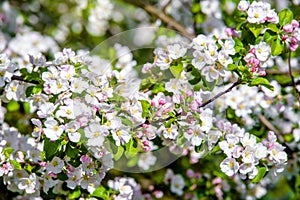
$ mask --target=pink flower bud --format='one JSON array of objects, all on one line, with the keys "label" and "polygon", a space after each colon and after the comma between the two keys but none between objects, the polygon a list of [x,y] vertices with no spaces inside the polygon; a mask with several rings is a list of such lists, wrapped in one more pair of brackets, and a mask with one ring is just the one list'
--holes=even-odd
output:
[{"label": "pink flower bud", "polygon": [[156,105],[155,101],[151,101],[151,106],[156,107]]},{"label": "pink flower bud", "polygon": [[259,75],[262,76],[266,76],[266,72],[264,71],[259,71]]},{"label": "pink flower bud", "polygon": [[248,1],[242,0],[241,0],[238,5],[238,10],[243,11],[245,11],[249,8],[250,4]]},{"label": "pink flower bud", "polygon": [[298,43],[298,39],[296,37],[292,37],[291,40],[292,45],[293,44],[297,44]]},{"label": "pink flower bud", "polygon": [[145,128],[145,129],[149,127],[149,125],[147,124],[142,124],[142,127]]},{"label": "pink flower bud", "polygon": [[193,178],[194,176],[194,171],[190,169],[187,170],[187,175],[189,178]]},{"label": "pink flower bud", "polygon": [[249,51],[250,53],[255,54],[256,50],[255,48],[251,48]]},{"label": "pink flower bud", "polygon": [[290,51],[296,51],[298,47],[298,44],[291,44],[290,49]]},{"label": "pink flower bud", "polygon": [[283,30],[288,33],[291,33],[293,31],[293,27],[292,24],[287,24],[283,26]]},{"label": "pink flower bud", "polygon": [[288,35],[284,35],[282,38],[283,42],[284,41],[288,39]]},{"label": "pink flower bud", "polygon": [[295,28],[299,27],[299,22],[297,20],[293,19],[291,22],[291,23],[294,29]]},{"label": "pink flower bud", "polygon": [[215,177],[217,178],[214,178],[212,183],[215,185],[221,183],[222,181],[223,180],[219,177]]},{"label": "pink flower bud", "polygon": [[225,32],[226,35],[236,37],[237,35],[237,31],[236,33],[235,29],[231,28],[227,28],[226,27]]},{"label": "pink flower bud", "polygon": [[153,194],[155,197],[155,198],[159,199],[163,197],[163,192],[159,190],[157,190],[153,192]]},{"label": "pink flower bud", "polygon": [[189,97],[193,96],[193,92],[189,90],[189,91],[186,92],[186,96]]},{"label": "pink flower bud", "polygon": [[192,135],[193,134],[193,130],[190,128],[187,129],[187,134],[190,135]]},{"label": "pink flower bud", "polygon": [[195,112],[198,110],[198,103],[196,101],[192,101],[190,104],[190,109]]},{"label": "pink flower bud", "polygon": [[86,163],[90,163],[91,161],[90,157],[87,155],[82,155],[80,159],[81,162]]},{"label": "pink flower bud", "polygon": [[46,167],[47,163],[45,162],[41,162],[38,164],[42,167]]}]

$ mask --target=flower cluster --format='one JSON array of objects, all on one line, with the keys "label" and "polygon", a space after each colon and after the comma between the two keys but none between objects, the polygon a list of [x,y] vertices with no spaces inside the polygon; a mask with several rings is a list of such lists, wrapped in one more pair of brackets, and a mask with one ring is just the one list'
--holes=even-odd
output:
[{"label": "flower cluster", "polygon": [[221,128],[225,132],[224,141],[219,142],[219,145],[222,150],[227,156],[220,164],[221,169],[227,176],[232,176],[238,173],[244,180],[248,176],[249,179],[253,179],[258,173],[258,168],[255,166],[264,160],[268,160],[268,163],[274,164],[275,168],[274,174],[275,173],[282,171],[285,164],[287,160],[287,154],[283,151],[284,147],[277,142],[277,138],[273,132],[268,132],[268,140],[260,142],[257,142],[257,138],[234,125],[232,125],[229,123],[220,123]]},{"label": "flower cluster", "polygon": [[[218,40],[218,45],[213,38],[203,35],[199,35],[193,39],[193,49],[195,49],[193,53],[194,58],[191,63],[203,74],[208,82],[213,82],[226,75],[227,65],[234,63],[231,56],[235,54],[235,44],[234,40],[230,37],[223,39]],[[221,48],[218,47],[220,44]]]},{"label": "flower cluster", "polygon": [[255,1],[253,1],[250,5],[250,2],[245,0],[243,0],[239,2],[238,7],[239,10],[247,13],[247,21],[250,23],[254,23],[259,24],[267,22],[270,22],[276,24],[279,22],[279,18],[277,14],[274,9],[271,9],[271,5],[268,3],[260,1],[259,2]]},{"label": "flower cluster", "polygon": [[[191,42],[183,41],[178,37],[171,39],[160,37],[156,42],[162,44],[154,50],[154,60],[143,65],[140,73],[135,70],[139,68],[129,47],[117,43],[108,51],[112,62],[93,55],[86,51],[74,51],[66,48],[59,52],[54,40],[37,32],[24,31],[9,41],[0,33],[0,40],[6,40],[0,49],[0,80],[1,103],[0,108],[0,175],[8,189],[21,195],[25,198],[53,195],[69,196],[69,198],[92,197],[122,199],[149,199],[153,196],[158,199],[170,194],[186,199],[202,198],[195,190],[198,186],[210,188],[219,199],[223,198],[224,193],[230,191],[226,178],[238,184],[244,181],[260,182],[268,170],[273,170],[273,175],[283,172],[288,156],[285,150],[290,148],[299,149],[300,134],[298,108],[290,87],[284,88],[275,80],[270,83],[265,77],[267,67],[273,64],[272,56],[282,54],[284,47],[283,42],[287,43],[292,51],[297,51],[299,38],[299,23],[295,20],[286,23],[267,3],[241,0],[237,8],[247,14],[247,19],[238,29],[228,28],[219,36],[197,35]],[[184,164],[183,168],[189,168],[186,175],[168,169],[164,178],[159,177],[153,182],[139,185],[133,178],[118,177],[113,180],[108,180],[108,190],[102,183],[108,171],[114,167],[125,171],[146,172],[165,167],[181,156]],[[108,25],[107,21],[112,17],[113,6],[109,0],[102,1],[98,0],[94,7],[87,7],[87,1],[78,2],[80,13],[89,10],[87,30],[90,34],[97,36],[104,34]],[[6,123],[6,106],[8,111],[17,111],[19,105],[31,119],[25,122],[32,125],[31,135],[21,135],[14,125]],[[221,172],[215,172],[212,176],[205,173],[201,174],[192,170],[200,165],[199,159],[208,155],[223,159],[216,166],[221,168]],[[270,122],[263,124],[258,134],[255,129],[264,122],[263,114],[273,122],[289,123],[281,130],[295,141],[290,146],[286,144],[284,139]],[[265,184],[250,184],[249,188],[256,191],[254,195],[259,198],[265,194]],[[163,192],[152,185],[156,181],[170,186],[170,192]],[[141,191],[144,184],[152,194],[143,195]],[[200,2],[202,9],[209,6],[209,1]],[[215,10],[219,2],[214,0],[211,10]],[[240,184],[244,187],[241,193],[247,195],[245,184]],[[276,121],[276,113],[284,117]],[[18,43],[22,43],[24,48],[16,48]],[[272,89],[253,87],[248,86],[265,86]],[[236,81],[231,87],[227,88],[232,80]],[[226,122],[224,117],[236,123]],[[43,56],[39,53],[52,52]],[[23,41],[30,37],[28,44]],[[207,15],[214,14],[208,10]],[[265,133],[268,139],[263,139]]]},{"label": "flower cluster", "polygon": [[293,19],[290,24],[287,24],[282,27],[282,28],[285,33],[282,37],[282,40],[288,44],[289,46],[290,51],[296,51],[299,45],[300,37],[300,33],[299,22]]}]

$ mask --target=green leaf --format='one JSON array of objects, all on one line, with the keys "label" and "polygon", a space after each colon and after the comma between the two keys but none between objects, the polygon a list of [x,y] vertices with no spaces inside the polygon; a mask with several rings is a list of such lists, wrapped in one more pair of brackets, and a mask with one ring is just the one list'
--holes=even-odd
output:
[{"label": "green leaf", "polygon": [[136,155],[138,152],[137,145],[132,137],[129,142],[125,144],[125,146],[126,150],[124,154],[125,154],[126,158],[131,158],[135,156],[136,156]]},{"label": "green leaf", "polygon": [[206,15],[202,14],[203,13],[199,13],[195,15],[195,19],[196,23],[200,24],[204,22],[206,18]]},{"label": "green leaf", "polygon": [[221,150],[220,146],[218,144],[212,149],[211,153],[215,153]]},{"label": "green leaf", "polygon": [[78,190],[72,191],[73,192],[69,193],[68,198],[73,199],[79,198],[81,194],[81,192],[79,188]]},{"label": "green leaf", "polygon": [[5,147],[7,148],[4,148],[3,153],[6,159],[8,159],[10,157],[11,153],[15,152],[14,151],[14,149],[9,147]]},{"label": "green leaf", "polygon": [[279,18],[279,23],[282,27],[283,26],[287,24],[291,23],[291,21],[293,18],[293,12],[291,10],[287,9],[284,9],[278,14]]},{"label": "green leaf", "polygon": [[142,117],[144,118],[148,116],[149,116],[149,111],[150,113],[149,109],[151,108],[151,104],[146,100],[140,100],[142,107],[143,112],[142,113]]},{"label": "green leaf", "polygon": [[267,79],[262,77],[258,77],[258,78],[253,79],[249,85],[250,86],[256,86],[261,85],[273,91],[274,89],[274,88]]},{"label": "green leaf", "polygon": [[35,86],[31,86],[27,87],[26,92],[25,92],[27,97],[32,96],[30,95],[41,93],[43,89],[43,86],[41,85],[37,85]]},{"label": "green leaf", "polygon": [[267,30],[264,34],[264,41],[268,43],[276,39],[277,38],[277,34],[274,32],[270,30]]},{"label": "green leaf", "polygon": [[233,71],[238,69],[238,66],[235,64],[230,64],[227,66],[228,70]]},{"label": "green leaf", "polygon": [[132,158],[127,162],[127,166],[129,167],[133,167],[136,166],[137,162],[138,164],[139,158],[140,157],[136,156]]},{"label": "green leaf", "polygon": [[[24,167],[24,171],[25,170],[30,173],[32,173],[32,171],[35,167],[28,164],[29,165],[25,165]],[[39,167],[38,166],[38,168],[39,168]]]},{"label": "green leaf", "polygon": [[66,173],[62,172],[58,174],[57,173],[57,178],[62,181],[65,181],[69,179],[69,178]]},{"label": "green leaf", "polygon": [[26,114],[30,114],[30,104],[28,102],[24,102],[23,105],[24,111]]},{"label": "green leaf", "polygon": [[249,29],[253,34],[255,37],[256,38],[259,36],[263,29],[264,28],[263,25],[259,24],[249,24]]},{"label": "green leaf", "polygon": [[201,77],[200,76],[198,77],[193,78],[195,79],[188,80],[188,81],[191,85],[195,85],[201,81]]},{"label": "green leaf", "polygon": [[74,158],[78,157],[79,153],[79,150],[78,149],[71,146],[69,142],[66,146],[66,151],[65,151],[67,156],[71,157],[69,158]]},{"label": "green leaf", "polygon": [[177,64],[179,65],[174,65],[170,66],[170,70],[173,76],[178,79],[179,77],[180,79],[181,73],[182,72],[184,68],[182,63]]},{"label": "green leaf", "polygon": [[271,49],[271,53],[273,56],[277,56],[281,54],[282,53],[284,49],[284,45],[281,40],[277,38],[273,43],[272,41]]},{"label": "green leaf", "polygon": [[92,192],[91,196],[105,199],[107,198],[107,192],[105,188],[106,187],[100,186],[99,187],[95,189],[93,193]]},{"label": "green leaf", "polygon": [[258,183],[265,175],[267,171],[267,168],[265,167],[261,167],[259,168],[258,169],[258,174],[256,176],[252,181],[252,183]]},{"label": "green leaf", "polygon": [[122,156],[124,152],[124,148],[122,146],[118,146],[117,149],[117,151],[114,155],[114,160],[116,160],[116,161],[120,159]]},{"label": "green leaf", "polygon": [[45,138],[44,143],[44,148],[45,156],[47,160],[52,160],[55,155],[60,147],[60,140],[52,141],[51,141],[47,138]]},{"label": "green leaf", "polygon": [[162,83],[158,84],[155,84],[152,90],[152,93],[155,94],[159,93],[160,92],[164,92],[165,90],[164,84]]},{"label": "green leaf", "polygon": [[14,101],[10,101],[7,106],[7,110],[10,112],[18,111],[20,108],[20,106],[18,102]]},{"label": "green leaf", "polygon": [[197,13],[197,12],[201,11],[201,8],[199,3],[195,3],[193,4],[191,9],[193,13]]},{"label": "green leaf", "polygon": [[277,26],[276,24],[270,23],[269,22],[268,27],[272,32],[279,33],[281,31]]},{"label": "green leaf", "polygon": [[21,164],[15,160],[11,160],[8,162],[11,162],[9,163],[13,165],[15,170],[22,170]]}]

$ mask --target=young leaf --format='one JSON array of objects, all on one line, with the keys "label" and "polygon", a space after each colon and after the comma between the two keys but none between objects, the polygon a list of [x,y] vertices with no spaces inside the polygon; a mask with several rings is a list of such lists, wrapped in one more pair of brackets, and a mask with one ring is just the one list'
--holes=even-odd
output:
[{"label": "young leaf", "polygon": [[182,63],[181,63],[177,65],[174,65],[170,66],[170,70],[173,76],[178,79],[179,77],[180,79],[181,73],[182,72],[184,68]]},{"label": "young leaf", "polygon": [[8,162],[11,162],[9,163],[13,165],[15,170],[22,170],[21,164],[15,160],[11,160]]},{"label": "young leaf", "polygon": [[95,189],[93,193],[92,192],[91,196],[101,198],[106,199],[107,195],[107,192],[104,186],[99,186],[99,187]]},{"label": "young leaf", "polygon": [[250,82],[249,86],[256,86],[261,85],[273,91],[274,88],[267,79],[262,77],[259,77],[254,79]]},{"label": "young leaf", "polygon": [[238,68],[236,64],[230,64],[227,66],[228,70],[233,71],[238,69],[236,68]]},{"label": "young leaf", "polygon": [[253,34],[255,37],[256,39],[258,37],[263,29],[263,27],[260,23],[259,25],[257,24],[253,25],[255,24],[250,24],[249,29]]},{"label": "young leaf", "polygon": [[69,200],[70,199],[75,199],[80,197],[81,193],[80,189],[73,191],[68,195]]},{"label": "young leaf", "polygon": [[279,23],[282,27],[283,26],[287,24],[291,23],[291,21],[293,18],[293,12],[291,10],[287,9],[283,9],[279,14],[278,17],[279,15]]},{"label": "young leaf", "polygon": [[256,176],[252,181],[252,183],[258,183],[265,175],[267,171],[267,168],[265,167],[260,167],[258,170],[258,174]]},{"label": "young leaf", "polygon": [[273,43],[272,41],[271,49],[271,53],[273,56],[277,56],[281,54],[284,49],[284,45],[281,40],[277,38]]},{"label": "young leaf", "polygon": [[52,160],[53,156],[54,157],[58,150],[60,146],[60,140],[57,140],[53,142],[51,141],[47,138],[44,141],[44,146],[45,156],[47,160]]},{"label": "young leaf", "polygon": [[76,158],[79,154],[79,150],[76,148],[71,147],[70,143],[68,143],[67,146],[66,151],[66,155],[70,157],[71,158]]},{"label": "young leaf", "polygon": [[10,101],[7,106],[7,110],[10,112],[18,111],[20,107],[19,103],[15,101]]},{"label": "young leaf", "polygon": [[122,156],[124,152],[124,148],[122,146],[118,146],[118,148],[116,154],[114,154],[114,160],[116,160],[116,161],[120,159]]}]

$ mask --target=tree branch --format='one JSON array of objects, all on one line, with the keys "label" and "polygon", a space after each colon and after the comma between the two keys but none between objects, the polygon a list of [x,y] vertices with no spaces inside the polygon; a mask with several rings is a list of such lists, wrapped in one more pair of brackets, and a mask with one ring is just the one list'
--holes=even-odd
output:
[{"label": "tree branch", "polygon": [[23,77],[15,75],[13,75],[11,79],[14,80],[20,81],[28,83],[37,84],[39,84],[39,82],[34,80],[29,81],[24,79]]},{"label": "tree branch", "polygon": [[300,93],[298,89],[297,88],[296,81],[295,83],[294,77],[292,72],[291,61],[291,51],[289,51],[288,60],[289,74],[292,81],[292,84],[294,85],[292,85],[295,91],[296,95],[298,99],[299,104],[300,102]]},{"label": "tree branch", "polygon": [[227,89],[226,90],[219,93],[215,96],[202,104],[200,107],[203,107],[209,104],[214,101],[221,96],[229,92],[235,87],[241,84],[241,81],[239,80],[236,82]]},{"label": "tree branch", "polygon": [[275,128],[271,122],[266,119],[264,115],[259,114],[258,117],[262,124],[266,126],[269,130],[273,131],[277,137],[277,138],[282,145],[284,145],[289,153],[293,153],[293,151],[286,143],[281,133]]},{"label": "tree branch", "polygon": [[130,4],[134,5],[143,9],[148,13],[155,16],[160,19],[169,26],[180,33],[184,36],[191,40],[194,38],[194,34],[191,33],[186,30],[186,28],[171,17],[167,15],[162,11],[156,8],[156,7],[149,4],[144,3],[143,1],[137,0],[123,0],[126,2]]}]

